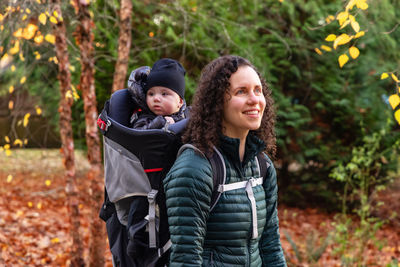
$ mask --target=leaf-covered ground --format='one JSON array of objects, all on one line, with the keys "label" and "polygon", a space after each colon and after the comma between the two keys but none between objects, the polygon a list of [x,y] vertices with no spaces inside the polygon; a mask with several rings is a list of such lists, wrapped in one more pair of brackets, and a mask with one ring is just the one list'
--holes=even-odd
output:
[{"label": "leaf-covered ground", "polygon": [[[69,261],[68,254],[71,244],[69,233],[70,226],[65,194],[62,162],[58,150],[14,150],[10,157],[0,156],[0,249],[1,253],[0,266],[67,266]],[[308,209],[302,210],[280,205],[279,212],[282,241],[289,266],[336,266],[340,266],[340,255],[333,254],[334,244],[328,245],[318,262],[314,265],[307,258],[310,250],[309,245],[316,248],[321,246],[320,240],[327,236],[332,229],[331,223],[335,215],[321,213],[314,209]],[[379,250],[374,242],[367,243],[364,259],[368,266],[385,266],[390,262],[400,258],[400,228],[395,219],[377,232],[377,238],[382,241],[382,246]],[[77,153],[77,174],[81,196],[81,232],[85,246],[84,254],[87,258],[89,238],[88,229],[90,214],[87,198],[88,192],[88,182],[85,176],[88,166],[83,153]],[[399,189],[393,193],[384,195],[391,204],[389,210],[399,208],[400,204],[392,205],[399,202]],[[106,251],[107,266],[112,266],[110,252]],[[296,244],[297,252],[289,241]]]}]

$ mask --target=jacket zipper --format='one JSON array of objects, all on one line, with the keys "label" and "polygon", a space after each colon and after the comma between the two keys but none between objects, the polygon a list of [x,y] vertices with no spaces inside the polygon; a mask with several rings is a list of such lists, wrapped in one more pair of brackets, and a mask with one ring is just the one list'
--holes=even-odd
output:
[{"label": "jacket zipper", "polygon": [[214,266],[213,252],[211,249],[210,257],[210,261],[211,267]]}]

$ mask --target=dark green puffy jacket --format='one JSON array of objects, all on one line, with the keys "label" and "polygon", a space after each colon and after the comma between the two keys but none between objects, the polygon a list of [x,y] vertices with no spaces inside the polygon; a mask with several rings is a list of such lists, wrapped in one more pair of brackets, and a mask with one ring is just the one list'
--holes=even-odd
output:
[{"label": "dark green puffy jacket", "polygon": [[[164,181],[164,185],[172,245],[169,266],[286,266],[280,241],[277,211],[277,194],[276,173],[271,161],[268,159],[270,165],[267,171],[267,177],[263,184],[253,187],[253,191],[256,202],[258,237],[253,237],[253,227],[251,203],[244,188],[224,192],[219,199],[214,209],[210,212],[210,206],[213,184],[211,167],[209,161],[201,154],[191,149],[186,149],[177,159]],[[253,177],[260,177],[255,157],[264,147],[264,143],[254,136],[249,135],[247,139],[244,158],[242,164],[239,159],[239,140],[226,137],[221,137],[221,143],[218,148],[224,158],[226,169],[226,184],[249,180]]]}]

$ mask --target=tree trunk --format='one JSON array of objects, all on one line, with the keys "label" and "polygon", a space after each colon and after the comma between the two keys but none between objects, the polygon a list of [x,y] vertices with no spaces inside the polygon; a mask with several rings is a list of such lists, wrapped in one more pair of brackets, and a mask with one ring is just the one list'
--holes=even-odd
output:
[{"label": "tree trunk", "polygon": [[115,70],[113,80],[112,92],[125,88],[125,82],[127,73],[129,58],[129,53],[131,45],[131,24],[132,4],[132,0],[121,0],[120,13],[120,22],[119,26],[120,32],[119,31],[118,50],[118,58],[115,66]]},{"label": "tree trunk", "polygon": [[89,266],[100,267],[105,265],[105,259],[104,255],[106,246],[105,228],[105,224],[100,220],[98,215],[103,197],[104,184],[103,179],[103,173],[101,161],[100,142],[96,121],[98,116],[95,90],[94,77],[93,37],[92,28],[94,24],[91,17],[88,9],[90,0],[75,0],[75,7],[77,10],[79,23],[76,30],[76,40],[80,48],[81,58],[81,68],[80,87],[83,96],[86,128],[86,140],[88,151],[88,158],[90,165],[90,169],[88,174],[88,178],[91,183],[90,189],[92,213],[91,215],[90,230],[89,259]]},{"label": "tree trunk", "polygon": [[[56,38],[55,47],[59,70],[58,77],[60,84],[60,95],[59,112],[60,116],[59,121],[60,133],[62,145],[62,151],[64,162],[66,181],[66,186],[65,190],[67,196],[69,212],[69,217],[71,225],[72,246],[70,252],[71,266],[83,266],[85,265],[83,257],[83,247],[81,237],[79,231],[80,227],[79,200],[78,190],[76,184],[74,157],[74,151],[73,132],[71,124],[71,107],[73,100],[70,93],[68,98],[67,92],[71,90],[71,77],[69,69],[69,61],[67,45],[66,29],[63,21],[58,21],[58,23],[53,26],[54,34]],[[54,10],[58,12],[59,16],[62,17],[62,14],[60,6],[60,0],[51,0]]]}]

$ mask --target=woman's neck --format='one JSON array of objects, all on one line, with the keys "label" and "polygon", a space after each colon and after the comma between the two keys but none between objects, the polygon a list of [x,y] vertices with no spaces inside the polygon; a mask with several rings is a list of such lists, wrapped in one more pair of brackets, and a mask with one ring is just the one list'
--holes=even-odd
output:
[{"label": "woman's neck", "polygon": [[243,162],[244,155],[245,151],[246,137],[244,138],[240,138],[239,150],[239,154],[240,162]]}]

